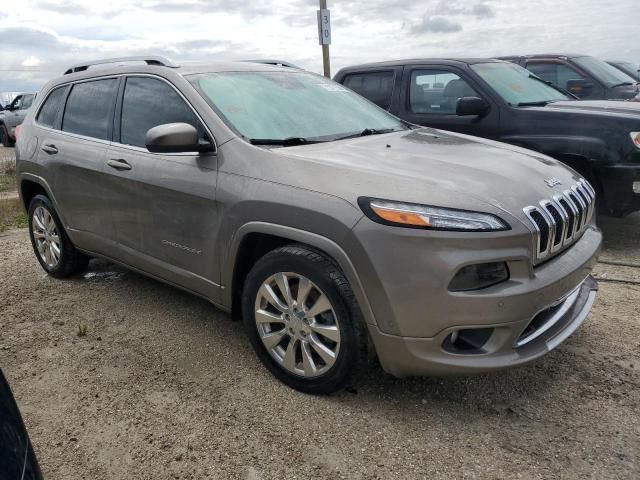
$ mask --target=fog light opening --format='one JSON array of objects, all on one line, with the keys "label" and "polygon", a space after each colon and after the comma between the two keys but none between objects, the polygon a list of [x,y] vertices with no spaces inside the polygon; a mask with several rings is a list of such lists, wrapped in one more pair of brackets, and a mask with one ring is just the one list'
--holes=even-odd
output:
[{"label": "fog light opening", "polygon": [[487,353],[484,348],[494,331],[494,328],[478,328],[476,329],[465,329],[455,330],[446,337],[442,345],[444,350],[450,353],[461,354],[478,354]]},{"label": "fog light opening", "polygon": [[451,281],[448,288],[453,292],[460,292],[476,290],[490,287],[509,279],[510,275],[508,267],[505,262],[488,263],[468,265],[460,269]]},{"label": "fog light opening", "polygon": [[640,194],[640,181],[637,181],[633,182],[633,192],[636,194]]}]

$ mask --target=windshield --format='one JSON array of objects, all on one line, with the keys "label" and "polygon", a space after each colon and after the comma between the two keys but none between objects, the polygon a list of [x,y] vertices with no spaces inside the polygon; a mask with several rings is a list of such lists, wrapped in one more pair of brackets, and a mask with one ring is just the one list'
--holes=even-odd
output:
[{"label": "windshield", "polygon": [[486,82],[507,102],[512,105],[547,103],[562,100],[571,100],[572,98],[538,78],[529,71],[517,65],[510,63],[485,63],[475,64],[470,67]]},{"label": "windshield", "polygon": [[406,128],[400,120],[344,87],[320,76],[304,72],[227,72],[195,76],[191,81],[228,125],[246,139],[283,139],[292,138],[332,140],[348,135],[369,131],[401,130]]},{"label": "windshield", "polygon": [[635,84],[637,81],[627,74],[618,69],[595,57],[587,56],[571,58],[576,64],[588,71],[595,77],[602,82],[608,87],[625,83]]}]

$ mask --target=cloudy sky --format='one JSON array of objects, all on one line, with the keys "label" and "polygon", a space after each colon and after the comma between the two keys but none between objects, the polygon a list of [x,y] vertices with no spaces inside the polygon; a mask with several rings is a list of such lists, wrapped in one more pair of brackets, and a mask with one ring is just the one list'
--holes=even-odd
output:
[{"label": "cloudy sky", "polygon": [[[318,0],[113,0],[97,2],[93,0],[0,0],[0,92],[36,90],[48,79],[59,74],[66,66],[93,58],[146,54],[165,55],[177,62],[268,57],[285,59],[313,71],[321,71],[321,54],[317,39],[316,14]],[[332,73],[349,64],[399,58],[455,56],[478,57],[545,52],[589,53],[604,58],[629,60],[640,65],[640,5],[634,0],[328,0],[332,16]]]}]

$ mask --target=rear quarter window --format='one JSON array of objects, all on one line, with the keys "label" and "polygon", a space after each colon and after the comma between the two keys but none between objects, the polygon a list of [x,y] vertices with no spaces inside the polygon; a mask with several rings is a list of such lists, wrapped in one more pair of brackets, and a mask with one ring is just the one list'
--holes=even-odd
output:
[{"label": "rear quarter window", "polygon": [[390,105],[393,88],[394,78],[394,71],[383,71],[381,72],[370,72],[349,74],[345,76],[343,83],[346,87],[363,96],[384,109],[388,109]]},{"label": "rear quarter window", "polygon": [[115,103],[118,86],[118,79],[105,79],[74,84],[67,100],[63,118],[62,131],[105,140],[110,138],[112,119],[112,114]]},{"label": "rear quarter window", "polygon": [[52,128],[56,127],[58,115],[65,97],[66,87],[58,87],[51,92],[43,104],[36,118],[36,120],[40,125]]}]

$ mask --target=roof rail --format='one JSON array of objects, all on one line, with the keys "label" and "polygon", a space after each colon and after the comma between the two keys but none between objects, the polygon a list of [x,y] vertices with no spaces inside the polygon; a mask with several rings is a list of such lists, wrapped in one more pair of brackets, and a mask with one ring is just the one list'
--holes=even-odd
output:
[{"label": "roof rail", "polygon": [[116,63],[137,61],[144,62],[148,65],[162,66],[170,68],[178,68],[178,66],[166,58],[161,56],[127,56],[129,57],[124,57],[105,59],[87,62],[69,67],[64,73],[64,75],[87,70],[89,67],[99,65]]}]

